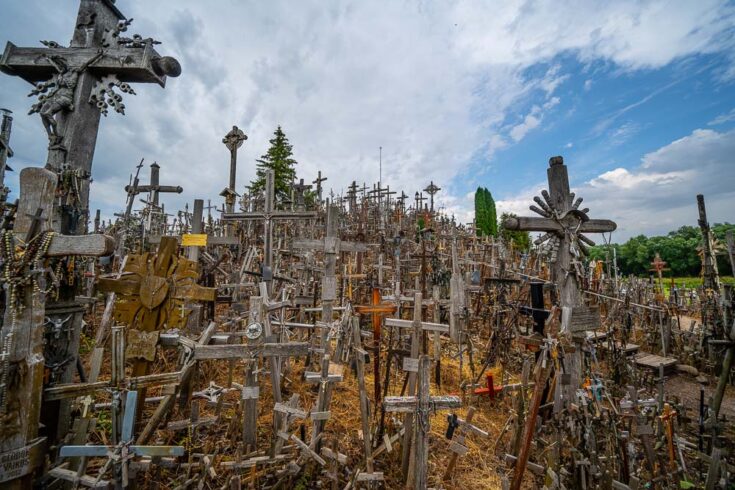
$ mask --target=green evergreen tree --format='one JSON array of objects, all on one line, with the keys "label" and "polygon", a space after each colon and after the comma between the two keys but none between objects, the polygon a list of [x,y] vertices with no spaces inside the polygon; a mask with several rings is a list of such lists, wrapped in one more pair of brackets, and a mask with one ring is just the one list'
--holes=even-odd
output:
[{"label": "green evergreen tree", "polygon": [[482,236],[486,234],[484,228],[486,221],[486,210],[484,206],[483,191],[482,187],[478,187],[475,193],[474,199],[475,211],[475,228],[477,236]]},{"label": "green evergreen tree", "polygon": [[487,211],[488,229],[490,235],[497,237],[498,235],[498,227],[496,205],[493,197],[489,190],[488,191],[485,187],[484,191]]},{"label": "green evergreen tree", "polygon": [[295,166],[297,162],[292,156],[292,147],[287,138],[280,125],[274,132],[274,138],[270,139],[270,147],[266,154],[262,155],[257,161],[256,179],[251,182],[251,191],[256,192],[263,190],[265,186],[265,171],[268,169],[274,170],[275,175],[274,184],[275,195],[277,199],[289,198],[290,194],[290,187],[296,176]]},{"label": "green evergreen tree", "polygon": [[478,187],[475,194],[475,216],[476,232],[478,236],[497,236],[498,231],[497,224],[497,219],[495,202],[488,188]]}]

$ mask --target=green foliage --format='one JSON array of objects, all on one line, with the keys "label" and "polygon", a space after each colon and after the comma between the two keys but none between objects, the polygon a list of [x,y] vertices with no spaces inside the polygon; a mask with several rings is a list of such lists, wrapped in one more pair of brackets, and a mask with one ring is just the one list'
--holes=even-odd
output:
[{"label": "green foliage", "polygon": [[526,251],[530,249],[531,243],[530,233],[526,231],[513,231],[505,229],[501,224],[508,219],[517,217],[514,213],[503,212],[500,219],[501,226],[500,231],[500,235],[506,242],[510,242],[512,240],[514,247],[518,250]]},{"label": "green foliage", "polygon": [[498,236],[498,228],[495,202],[488,188],[478,187],[475,194],[475,214],[476,232],[478,236]]},{"label": "green foliage", "polygon": [[295,167],[297,161],[292,158],[292,147],[281,127],[280,125],[274,132],[274,138],[270,139],[270,147],[266,154],[262,155],[257,161],[256,179],[251,182],[251,191],[256,192],[263,190],[265,186],[265,172],[268,168],[274,170],[275,176],[274,186],[275,194],[278,199],[288,198],[290,193],[290,186],[296,176]]},{"label": "green foliage", "polygon": [[[623,244],[616,244],[591,247],[590,258],[601,260],[608,258],[612,261],[614,247],[617,254],[618,268],[621,274],[650,275],[651,263],[658,252],[669,270],[664,272],[664,276],[699,276],[701,269],[701,261],[698,250],[702,243],[701,233],[699,227],[689,226],[682,226],[677,230],[670,232],[664,236],[647,237],[643,235],[633,237]],[[721,246],[725,243],[725,237],[728,230],[735,232],[735,225],[727,223],[716,224],[712,227],[717,249],[723,252],[727,249]],[[727,253],[719,253],[717,257],[719,271],[721,275],[733,275]]]}]

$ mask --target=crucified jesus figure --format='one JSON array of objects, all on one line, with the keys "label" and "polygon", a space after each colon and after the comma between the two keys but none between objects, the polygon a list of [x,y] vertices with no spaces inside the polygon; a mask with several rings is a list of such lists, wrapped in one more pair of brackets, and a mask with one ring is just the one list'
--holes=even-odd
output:
[{"label": "crucified jesus figure", "polygon": [[89,66],[101,58],[104,54],[101,49],[97,54],[80,66],[75,68],[70,68],[64,58],[58,55],[45,56],[57,72],[49,81],[38,83],[28,96],[39,96],[38,100],[31,108],[28,114],[39,113],[52,145],[60,142],[61,136],[58,131],[55,115],[63,109],[71,113],[74,109],[74,94],[78,81],[79,75],[86,71]]}]

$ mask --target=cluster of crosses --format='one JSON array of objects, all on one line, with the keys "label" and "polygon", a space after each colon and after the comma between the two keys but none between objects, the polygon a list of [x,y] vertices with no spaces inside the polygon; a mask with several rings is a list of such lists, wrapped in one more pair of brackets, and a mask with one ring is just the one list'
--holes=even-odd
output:
[{"label": "cluster of crosses", "polygon": [[[125,209],[105,224],[98,210],[90,230],[89,190],[100,115],[125,111],[122,94],[134,95],[136,83],[164,83],[182,72],[177,60],[157,53],[158,40],[127,32],[132,24],[111,0],[81,0],[70,46],[42,40],[44,47],[24,48],[8,42],[0,61],[0,71],[33,84],[31,114],[38,114],[49,141],[45,168],[27,167],[19,172],[19,198],[12,203],[4,180],[11,149],[12,113],[4,109],[0,136],[0,258],[3,288],[0,365],[0,486],[11,489],[38,486],[124,488],[147,483],[153,473],[174,488],[281,488],[303,482],[322,488],[447,488],[478,469],[477,456],[491,460],[499,486],[514,489],[543,481],[545,488],[639,488],[646,479],[657,488],[697,481],[708,490],[732,483],[732,446],[723,407],[735,355],[732,290],[719,284],[716,246],[701,195],[698,200],[704,291],[699,302],[701,328],[687,332],[690,345],[699,345],[699,370],[720,375],[706,402],[702,384],[693,443],[685,437],[686,405],[667,394],[666,380],[674,374],[686,349],[673,340],[685,330],[671,312],[683,307],[678,297],[665,298],[663,282],[666,262],[657,254],[650,263],[659,283],[619,279],[614,255],[590,266],[591,234],[615,231],[614,221],[592,218],[572,191],[562,156],[549,159],[548,188],[533,199],[533,217],[512,216],[501,224],[508,231],[534,233],[533,249],[518,250],[512,240],[480,236],[473,223],[461,224],[435,207],[435,195],[442,190],[433,180],[411,200],[386,186],[351,183],[342,196],[324,192],[325,176],[291,182],[289,198],[276,195],[276,171],[265,169],[263,192],[237,192],[237,155],[248,136],[236,125],[222,137],[231,166],[220,209],[199,198],[182,210],[166,213],[164,195],[184,192],[181,185],[161,185],[161,164],[152,162],[148,184],[141,183],[142,159],[124,190]],[[509,414],[502,429],[491,435],[488,420]],[[730,235],[727,248],[732,263],[735,249]],[[505,372],[508,366],[522,366],[519,373]]]}]

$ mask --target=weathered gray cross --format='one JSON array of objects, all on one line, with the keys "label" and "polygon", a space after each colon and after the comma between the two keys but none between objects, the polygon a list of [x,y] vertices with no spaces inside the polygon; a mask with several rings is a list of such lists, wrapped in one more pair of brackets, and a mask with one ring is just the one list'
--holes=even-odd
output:
[{"label": "weathered gray cross", "polygon": [[416,419],[417,423],[413,424],[413,443],[415,457],[410,460],[414,470],[407,473],[408,485],[413,478],[413,487],[417,490],[426,489],[428,477],[427,470],[430,424],[430,412],[455,408],[461,406],[461,399],[457,396],[430,396],[430,357],[423,355],[418,358],[418,396],[393,397],[385,397],[383,404],[387,412],[400,412],[413,414]]},{"label": "weathered gray cross", "polygon": [[293,219],[312,219],[316,217],[316,212],[299,212],[275,210],[275,196],[274,185],[275,175],[273,170],[265,170],[265,207],[263,211],[257,212],[246,212],[232,213],[226,212],[222,214],[222,221],[240,221],[263,220],[264,224],[264,259],[262,265],[262,277],[268,286],[268,291],[272,292],[273,269],[273,252],[272,237],[274,221]]},{"label": "weathered gray cross", "polygon": [[[341,252],[362,252],[367,251],[367,246],[361,243],[355,243],[342,241],[337,234],[337,228],[339,208],[333,204],[328,204],[327,211],[325,235],[323,239],[302,239],[293,241],[292,248],[299,250],[320,250],[324,252],[324,273],[322,277],[321,297],[322,301],[322,322],[328,326],[332,323],[333,302],[337,299],[336,292],[336,257]],[[322,354],[329,354],[328,335],[328,328],[322,328],[320,349],[324,349]]]},{"label": "weathered gray cross", "polygon": [[317,199],[320,204],[322,200],[322,185],[321,183],[329,179],[325,178],[327,177],[322,177],[321,169],[320,171],[319,169],[317,177],[312,183],[316,185],[316,189]]}]

